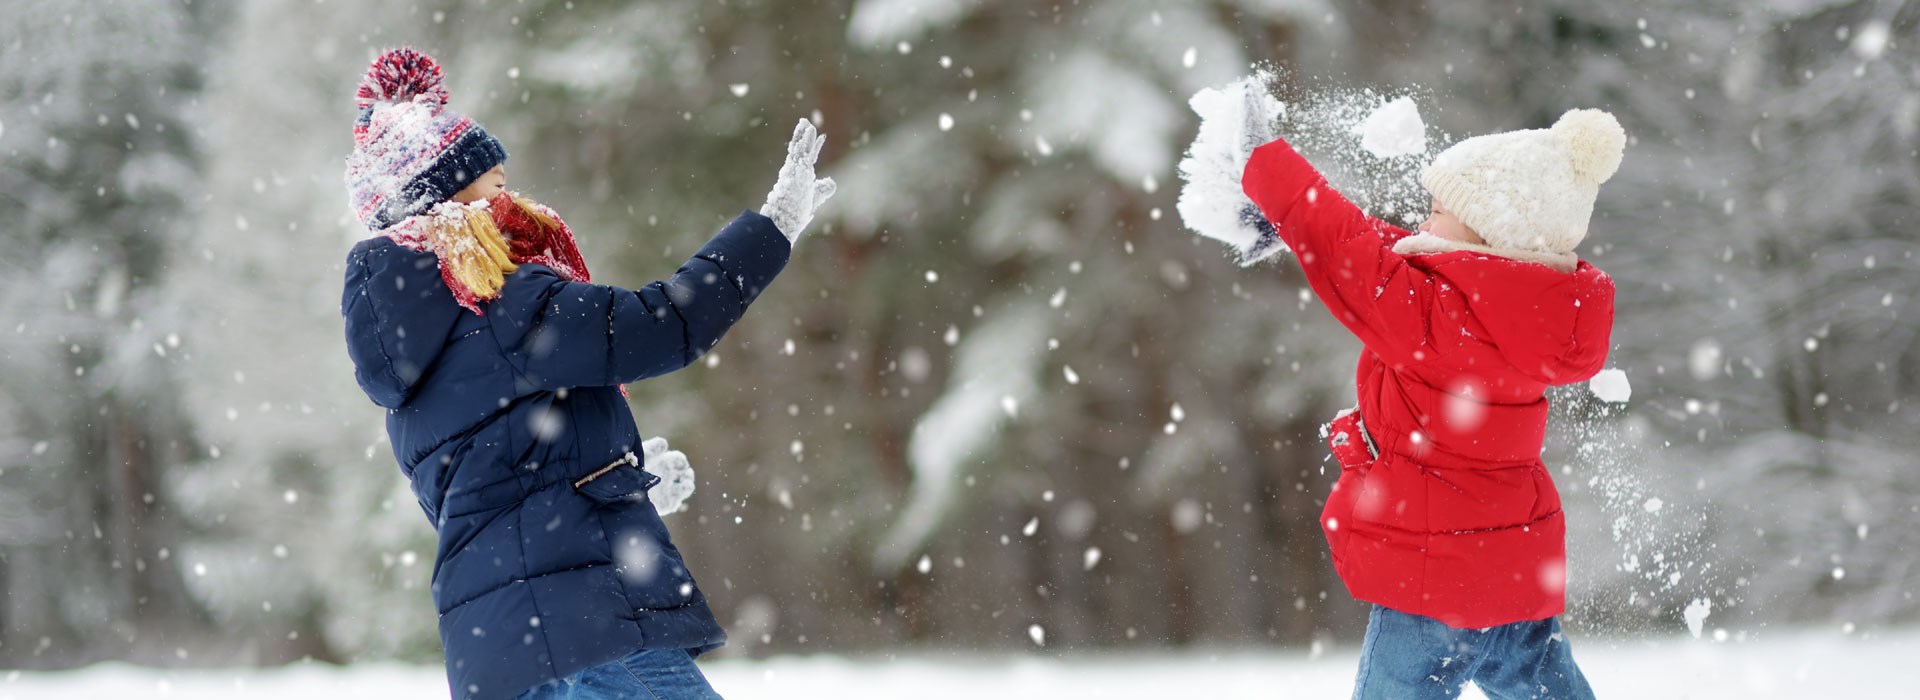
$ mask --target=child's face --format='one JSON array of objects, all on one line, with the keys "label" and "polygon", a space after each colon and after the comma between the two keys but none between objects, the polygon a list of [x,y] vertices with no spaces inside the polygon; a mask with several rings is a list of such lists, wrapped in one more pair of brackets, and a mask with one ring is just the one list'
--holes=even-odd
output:
[{"label": "child's face", "polygon": [[1473,244],[1484,244],[1485,242],[1477,233],[1463,223],[1435,199],[1432,198],[1429,217],[1418,226],[1419,231],[1457,242]]},{"label": "child's face", "polygon": [[450,198],[454,202],[463,204],[478,200],[489,199],[505,190],[506,180],[504,164],[495,166]]}]

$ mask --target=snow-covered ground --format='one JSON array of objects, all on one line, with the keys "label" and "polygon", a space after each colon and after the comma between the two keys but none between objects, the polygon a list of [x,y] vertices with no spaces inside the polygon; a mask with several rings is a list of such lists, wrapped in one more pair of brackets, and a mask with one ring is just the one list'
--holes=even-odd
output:
[{"label": "snow-covered ground", "polygon": [[[1356,650],[1344,647],[1315,657],[1303,652],[1224,651],[1219,653],[1113,654],[1041,658],[921,654],[888,659],[821,656],[711,662],[705,666],[717,689],[733,700],[865,697],[928,700],[992,698],[1123,698],[1203,696],[1213,698],[1341,698],[1350,692]],[[1575,638],[1575,651],[1600,697],[1661,699],[1911,697],[1911,684],[1894,671],[1920,657],[1920,629],[1880,634],[1819,630],[1751,635],[1746,642],[1697,640],[1690,637],[1621,641]],[[166,697],[218,700],[264,697],[286,700],[350,697],[359,700],[446,697],[445,684],[439,668],[373,664],[347,668],[313,665],[268,669],[174,671],[109,664],[66,673],[0,672],[0,700]]]}]

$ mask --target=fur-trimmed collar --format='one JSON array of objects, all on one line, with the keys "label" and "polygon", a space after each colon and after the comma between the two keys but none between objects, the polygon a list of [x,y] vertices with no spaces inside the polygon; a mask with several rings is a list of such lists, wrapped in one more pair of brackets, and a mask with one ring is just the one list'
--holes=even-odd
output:
[{"label": "fur-trimmed collar", "polygon": [[1570,253],[1552,253],[1496,248],[1485,245],[1457,242],[1424,232],[1419,232],[1401,239],[1393,245],[1393,251],[1402,255],[1415,255],[1454,252],[1475,252],[1517,261],[1542,264],[1562,273],[1571,273],[1578,267],[1578,257]]}]

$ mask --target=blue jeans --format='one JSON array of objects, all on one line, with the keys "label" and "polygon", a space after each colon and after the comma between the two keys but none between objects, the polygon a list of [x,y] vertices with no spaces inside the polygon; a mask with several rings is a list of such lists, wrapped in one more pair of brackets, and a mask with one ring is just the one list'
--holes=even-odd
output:
[{"label": "blue jeans", "polygon": [[1375,606],[1371,613],[1360,660],[1353,700],[1454,699],[1471,680],[1492,700],[1593,700],[1593,692],[1575,662],[1557,619],[1521,622],[1478,630],[1452,628],[1434,619]]},{"label": "blue jeans", "polygon": [[682,649],[639,650],[621,659],[584,670],[567,678],[553,681],[535,687],[520,696],[521,700],[724,700],[713,689],[688,653]]}]

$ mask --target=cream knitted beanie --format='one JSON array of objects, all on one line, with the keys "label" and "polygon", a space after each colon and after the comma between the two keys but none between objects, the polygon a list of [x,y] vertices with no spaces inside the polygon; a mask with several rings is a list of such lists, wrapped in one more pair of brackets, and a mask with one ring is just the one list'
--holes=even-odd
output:
[{"label": "cream knitted beanie", "polygon": [[1621,162],[1626,138],[1622,127],[1608,112],[1590,109],[1568,110],[1550,129],[1532,129],[1479,136],[1459,142],[1441,153],[1422,173],[1421,183],[1432,195],[1483,238],[1494,252],[1513,251],[1523,258],[1569,256],[1586,235],[1599,185],[1612,177]]}]

